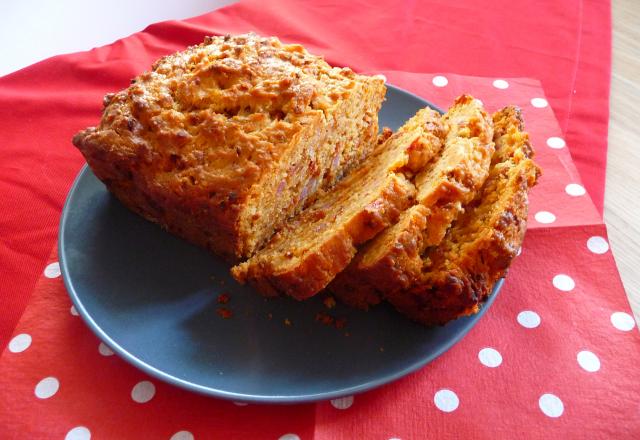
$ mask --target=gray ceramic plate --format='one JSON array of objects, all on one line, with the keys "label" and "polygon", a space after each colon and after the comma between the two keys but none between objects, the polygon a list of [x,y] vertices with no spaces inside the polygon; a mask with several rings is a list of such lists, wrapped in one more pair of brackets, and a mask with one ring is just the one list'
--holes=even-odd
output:
[{"label": "gray ceramic plate", "polygon": [[[379,306],[368,312],[351,310],[339,305],[329,313],[347,318],[346,328],[338,330],[315,321],[316,312],[327,311],[320,298],[299,302],[283,298],[265,300],[250,288],[237,285],[229,276],[227,265],[204,251],[166,233],[156,226],[131,213],[110,195],[86,166],[78,176],[67,198],[60,225],[59,252],[63,276],[69,294],[79,313],[96,335],[124,359],[154,377],[183,388],[217,397],[251,402],[301,402],[332,398],[365,391],[397,379],[421,367],[441,354],[463,337],[486,311],[497,294],[500,284],[480,313],[437,328],[425,328],[402,317],[389,306]],[[395,129],[421,107],[432,104],[389,85],[386,101],[380,115],[380,123]],[[231,298],[227,306],[235,315],[230,319],[221,319],[217,313],[217,295],[228,292]],[[291,326],[284,325],[285,318],[291,320]]]}]

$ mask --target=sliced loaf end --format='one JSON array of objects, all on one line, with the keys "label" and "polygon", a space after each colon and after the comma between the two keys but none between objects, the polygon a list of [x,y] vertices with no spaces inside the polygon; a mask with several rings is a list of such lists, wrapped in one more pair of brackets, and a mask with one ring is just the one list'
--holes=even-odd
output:
[{"label": "sliced loaf end", "polygon": [[[392,292],[386,297],[400,312],[417,321],[427,325],[442,324],[458,317],[477,312],[479,306],[490,294],[496,281],[503,277],[522,243],[526,227],[528,208],[528,192],[536,183],[541,171],[531,158],[533,152],[525,132],[521,133],[522,125],[521,117],[512,119],[506,132],[511,134],[507,137],[496,132],[496,150],[488,178],[478,196],[465,206],[465,213],[460,216],[439,245],[427,249],[422,256],[423,266],[421,279],[408,289]],[[507,108],[493,115],[496,122],[513,108]]]}]

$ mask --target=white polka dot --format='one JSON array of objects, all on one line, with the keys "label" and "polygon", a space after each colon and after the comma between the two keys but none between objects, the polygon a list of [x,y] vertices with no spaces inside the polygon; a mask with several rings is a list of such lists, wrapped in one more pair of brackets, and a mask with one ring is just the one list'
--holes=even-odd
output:
[{"label": "white polka dot", "polygon": [[16,336],[12,338],[8,346],[9,351],[13,353],[19,353],[25,351],[30,346],[32,342],[32,337],[28,334],[24,333]]},{"label": "white polka dot", "polygon": [[65,440],[90,440],[91,437],[91,433],[89,429],[83,426],[77,426],[70,430],[65,436]]},{"label": "white polka dot", "polygon": [[450,412],[454,411],[458,408],[459,404],[459,400],[457,395],[453,391],[446,389],[442,389],[435,393],[434,398],[434,402],[437,408],[444,412]]},{"label": "white polka dot", "polygon": [[604,254],[609,250],[609,246],[607,242],[603,237],[599,236],[591,236],[587,241],[587,246],[590,251],[596,254]]},{"label": "white polka dot", "polygon": [[131,392],[131,397],[135,402],[140,403],[145,403],[150,401],[154,397],[155,393],[155,388],[154,384],[149,381],[141,381],[134,386]]},{"label": "white polka dot", "polygon": [[51,397],[56,394],[59,388],[59,382],[57,378],[53,377],[48,377],[43,379],[36,385],[35,390],[35,396],[41,399],[46,399]]},{"label": "white polka dot", "polygon": [[488,347],[480,350],[478,354],[478,357],[481,363],[486,366],[492,368],[498,367],[502,362],[502,357],[500,353],[496,350],[492,348]]},{"label": "white polka dot", "polygon": [[586,192],[585,188],[581,185],[573,183],[569,184],[565,187],[565,189],[566,193],[571,196],[577,197],[578,196],[582,196],[586,194]]},{"label": "white polka dot", "polygon": [[433,85],[437,87],[443,87],[447,85],[448,83],[448,81],[446,77],[442,76],[435,76],[432,80]]},{"label": "white polka dot", "polygon": [[292,433],[288,433],[281,436],[278,440],[300,440],[300,437],[297,435]]},{"label": "white polka dot", "polygon": [[566,145],[565,140],[559,137],[549,137],[546,142],[549,147],[555,149],[561,149],[565,147]]},{"label": "white polka dot", "polygon": [[177,432],[171,436],[170,440],[194,440],[194,437],[192,433],[188,431],[184,430]]},{"label": "white polka dot", "polygon": [[60,267],[58,262],[54,262],[46,266],[45,270],[44,271],[44,275],[48,278],[55,278],[59,277],[61,273],[60,271]]},{"label": "white polka dot", "polygon": [[102,342],[99,345],[98,349],[99,353],[103,356],[110,356],[114,354],[114,353],[107,345]]},{"label": "white polka dot", "polygon": [[77,311],[77,310],[73,304],[70,309],[70,314],[74,316],[78,316],[80,314]]},{"label": "white polka dot", "polygon": [[387,439],[389,440],[402,440],[400,438],[394,437],[392,438]]},{"label": "white polka dot", "polygon": [[553,223],[556,219],[556,217],[553,213],[546,211],[540,211],[535,214],[535,220],[540,223],[545,224]]},{"label": "white polka dot", "polygon": [[505,80],[501,79],[497,79],[493,81],[493,85],[495,88],[502,89],[506,89],[509,87],[509,83]]},{"label": "white polka dot", "polygon": [[233,401],[233,404],[237,406],[247,406],[248,404],[249,403],[237,401]]},{"label": "white polka dot", "polygon": [[533,106],[537,108],[542,108],[547,107],[548,103],[546,99],[542,98],[534,98],[530,100],[532,105]]},{"label": "white polka dot", "polygon": [[614,312],[610,318],[612,325],[617,329],[623,331],[629,331],[633,329],[635,325],[635,322],[633,317],[627,313],[623,312]]},{"label": "white polka dot", "polygon": [[541,318],[535,311],[523,311],[518,314],[517,319],[518,323],[524,327],[530,329],[535,328],[539,326],[541,322]]},{"label": "white polka dot", "polygon": [[564,410],[564,406],[562,401],[556,396],[552,394],[543,394],[539,399],[539,406],[543,413],[549,417],[555,418],[559,417],[563,414]]},{"label": "white polka dot", "polygon": [[335,408],[340,409],[342,410],[347,409],[352,406],[354,399],[353,395],[340,398],[334,399],[331,400],[331,405]]},{"label": "white polka dot", "polygon": [[559,274],[554,277],[552,282],[554,287],[562,291],[570,291],[574,289],[575,283],[573,279],[567,275],[563,274]]},{"label": "white polka dot", "polygon": [[589,372],[597,372],[600,368],[600,361],[598,357],[593,353],[589,351],[582,351],[577,354],[577,360],[579,365],[585,370]]}]

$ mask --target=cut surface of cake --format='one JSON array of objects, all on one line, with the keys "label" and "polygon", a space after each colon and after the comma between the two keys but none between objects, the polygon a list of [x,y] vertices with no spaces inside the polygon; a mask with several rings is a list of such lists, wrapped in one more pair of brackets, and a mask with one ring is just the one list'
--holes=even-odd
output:
[{"label": "cut surface of cake", "polygon": [[431,109],[422,109],[395,133],[378,146],[373,155],[362,165],[287,224],[265,247],[248,260],[232,269],[233,276],[240,282],[249,282],[265,295],[273,295],[283,293],[298,299],[308,298],[327,286],[337,273],[343,270],[356,253],[357,246],[369,240],[398,220],[401,213],[415,203],[416,191],[412,178],[422,170],[424,166],[440,153],[445,132],[440,115]]},{"label": "cut surface of cake", "polygon": [[127,89],[105,97],[103,114],[99,125],[78,133],[73,140],[96,175],[118,199],[135,212],[176,234],[231,260],[246,258],[262,246],[285,221],[313,202],[318,194],[329,189],[371,154],[378,136],[378,115],[386,90],[383,78],[359,75],[347,68],[333,68],[321,58],[310,54],[301,45],[281,43],[278,39],[246,35],[210,37],[201,44],[158,60],[151,70],[135,78]]}]

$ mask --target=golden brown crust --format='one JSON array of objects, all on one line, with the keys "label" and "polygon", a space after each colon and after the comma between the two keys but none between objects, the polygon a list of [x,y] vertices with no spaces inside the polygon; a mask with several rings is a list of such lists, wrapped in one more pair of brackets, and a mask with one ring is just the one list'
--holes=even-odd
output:
[{"label": "golden brown crust", "polygon": [[397,220],[401,212],[413,204],[416,192],[414,186],[407,177],[418,171],[440,151],[443,132],[439,115],[431,110],[424,109],[411,119],[398,131],[377,148],[376,154],[361,167],[348,176],[332,190],[290,222],[283,230],[276,234],[268,245],[247,261],[233,268],[231,273],[240,282],[249,282],[265,294],[284,293],[298,299],[303,299],[313,295],[325,287],[348,263],[356,252],[356,246],[370,239]]},{"label": "golden brown crust", "polygon": [[498,158],[493,165],[481,193],[467,206],[466,211],[456,222],[440,245],[430,248],[422,257],[424,262],[423,273],[420,280],[407,289],[387,293],[386,298],[402,313],[413,319],[426,325],[443,324],[458,317],[477,312],[479,306],[490,294],[496,281],[503,277],[521,245],[526,229],[528,205],[527,195],[530,188],[534,186],[540,173],[539,169],[531,159],[533,153],[526,134],[521,132],[522,120],[515,108],[507,108],[495,114],[494,121],[498,121],[508,113],[516,115],[504,130],[496,131],[496,152],[493,159]]},{"label": "golden brown crust", "polygon": [[415,182],[418,192],[417,201],[421,205],[413,207],[402,214],[399,221],[363,247],[345,270],[336,277],[329,287],[342,301],[355,307],[364,308],[379,303],[385,294],[391,291],[408,288],[420,279],[424,267],[420,255],[425,248],[439,244],[450,225],[462,210],[462,206],[472,200],[486,179],[494,150],[492,121],[479,102],[469,95],[461,95],[443,117],[443,121],[448,127],[445,145],[441,156],[416,176]]},{"label": "golden brown crust", "polygon": [[273,230],[313,200],[316,193],[329,188],[371,153],[377,141],[377,115],[385,93],[384,81],[380,78],[357,75],[349,69],[333,68],[320,58],[309,54],[300,45],[286,45],[275,39],[248,35],[211,37],[202,44],[163,58],[154,64],[153,69],[135,78],[129,88],[105,98],[105,106],[100,126],[79,132],[73,140],[97,176],[130,208],[177,234],[230,258],[249,255],[271,236]]}]

